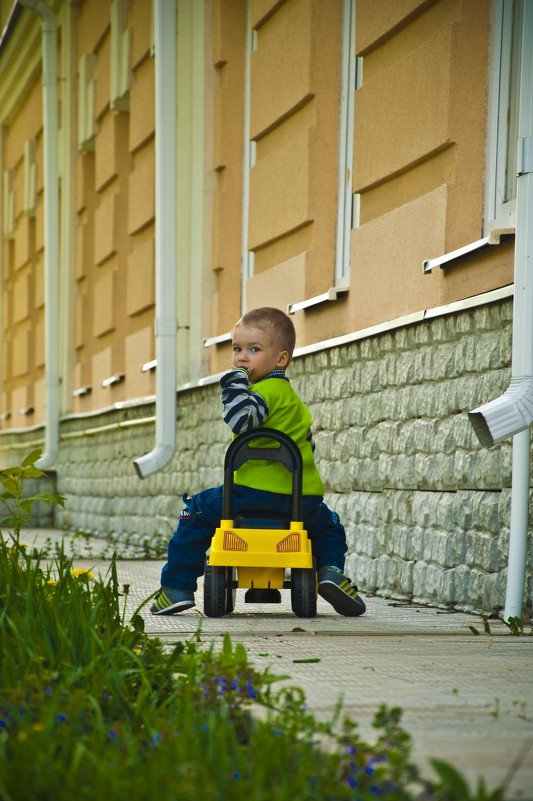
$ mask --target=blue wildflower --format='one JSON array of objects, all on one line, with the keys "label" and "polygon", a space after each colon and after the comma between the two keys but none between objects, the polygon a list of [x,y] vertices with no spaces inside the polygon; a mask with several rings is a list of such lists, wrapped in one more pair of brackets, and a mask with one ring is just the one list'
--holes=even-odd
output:
[{"label": "blue wildflower", "polygon": [[115,729],[111,729],[109,732],[109,736],[111,739],[115,739],[118,738],[119,734],[119,732]]},{"label": "blue wildflower", "polygon": [[67,716],[65,714],[61,713],[57,713],[56,718],[57,721],[59,722],[63,722],[67,720]]}]

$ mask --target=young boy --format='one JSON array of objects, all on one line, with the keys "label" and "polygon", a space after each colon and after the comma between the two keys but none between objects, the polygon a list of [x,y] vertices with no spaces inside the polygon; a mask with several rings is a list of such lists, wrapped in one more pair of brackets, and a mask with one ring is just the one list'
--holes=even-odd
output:
[{"label": "young boy", "polygon": [[[233,368],[221,378],[223,418],[235,435],[265,426],[283,431],[296,442],[303,456],[303,523],[312,542],[312,549],[318,565],[318,592],[343,616],[357,616],[363,614],[366,608],[355,585],[343,574],[344,556],[347,549],[345,533],[338,516],[323,503],[324,487],[314,460],[310,413],[291,386],[284,372],[291,360],[295,342],[295,331],[291,319],[279,309],[265,307],[248,312],[236,324],[233,335]],[[166,615],[180,612],[193,606],[198,577],[204,573],[204,558],[222,513],[222,486],[183,496],[185,507],[180,516],[178,526],[168,545],[168,561],[162,571],[161,588],[151,608],[153,615]],[[281,463],[271,462],[266,466],[260,461],[248,461],[235,473],[233,508],[235,514],[248,509],[289,513],[291,509],[292,476]]]}]

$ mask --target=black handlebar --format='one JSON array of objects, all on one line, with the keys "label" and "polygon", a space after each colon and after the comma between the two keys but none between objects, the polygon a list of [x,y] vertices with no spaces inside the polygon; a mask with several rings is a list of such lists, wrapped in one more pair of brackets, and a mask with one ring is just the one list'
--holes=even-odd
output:
[{"label": "black handlebar", "polygon": [[[232,503],[233,499],[234,471],[250,460],[272,460],[281,462],[292,474],[292,520],[300,522],[302,518],[302,485],[303,463],[301,452],[293,440],[287,435],[279,430],[268,428],[258,428],[240,435],[231,443],[226,452],[224,467],[223,503],[222,518],[226,520],[233,519]],[[279,447],[251,447],[250,442],[265,438],[278,442]]]}]

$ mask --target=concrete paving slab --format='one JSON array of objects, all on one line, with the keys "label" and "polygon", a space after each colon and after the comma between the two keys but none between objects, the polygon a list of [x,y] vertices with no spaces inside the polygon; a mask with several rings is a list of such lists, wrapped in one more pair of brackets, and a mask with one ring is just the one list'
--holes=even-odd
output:
[{"label": "concrete paving slab", "polygon": [[[371,722],[380,703],[402,707],[404,727],[414,739],[413,759],[429,774],[428,758],[435,756],[448,760],[465,773],[472,787],[481,775],[490,787],[507,784],[506,798],[524,801],[533,798],[533,636],[512,637],[503,623],[490,620],[491,636],[484,634],[481,617],[374,597],[366,597],[367,613],[359,618],[342,618],[321,598],[318,602],[318,615],[312,619],[295,618],[291,610],[289,592],[283,592],[281,605],[245,605],[243,592],[238,590],[235,613],[221,618],[203,618],[202,590],[196,593],[197,607],[175,616],[151,616],[147,605],[141,611],[148,635],[160,637],[169,646],[194,634],[201,625],[201,639],[220,648],[225,632],[229,632],[234,642],[241,641],[257,668],[292,677],[278,685],[294,684],[304,688],[310,710],[320,719],[330,719],[341,695],[343,699],[343,713],[358,722],[362,738],[373,737]],[[120,584],[131,584],[127,599],[126,620],[158,587],[163,560],[120,559],[116,565]],[[66,553],[76,552],[75,565],[105,576],[109,568],[109,552],[103,542],[72,542],[70,535],[51,530],[24,532],[24,540],[38,548],[45,541],[51,558],[50,545],[64,540]],[[316,662],[294,662],[303,659],[320,659]],[[483,633],[474,636],[470,626]]]}]

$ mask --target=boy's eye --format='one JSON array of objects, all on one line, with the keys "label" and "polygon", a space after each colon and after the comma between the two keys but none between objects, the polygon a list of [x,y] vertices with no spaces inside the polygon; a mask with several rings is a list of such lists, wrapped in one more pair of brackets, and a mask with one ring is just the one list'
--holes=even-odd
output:
[{"label": "boy's eye", "polygon": [[233,351],[236,352],[240,352],[241,350],[242,349],[238,346],[233,346]]},{"label": "boy's eye", "polygon": [[260,348],[255,346],[251,348],[251,352],[256,353],[254,352],[259,352]]}]

